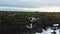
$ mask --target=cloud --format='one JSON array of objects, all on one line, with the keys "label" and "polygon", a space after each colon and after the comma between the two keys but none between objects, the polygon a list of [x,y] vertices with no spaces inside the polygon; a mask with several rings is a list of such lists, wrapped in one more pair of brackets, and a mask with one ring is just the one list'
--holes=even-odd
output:
[{"label": "cloud", "polygon": [[60,0],[0,0],[0,6],[4,6],[15,7],[19,7],[32,8],[45,6],[60,6]]},{"label": "cloud", "polygon": [[34,11],[43,12],[60,12],[60,7],[56,6],[45,6],[45,7],[33,8],[25,8],[13,7],[0,7],[0,10],[9,11],[31,11],[36,12]]},{"label": "cloud", "polygon": [[[45,12],[60,12],[60,7],[56,6],[44,6],[46,7],[34,8],[22,8],[23,10],[28,11],[34,11]],[[21,8],[20,7],[20,9],[21,9]]]},{"label": "cloud", "polygon": [[60,12],[60,7],[56,6],[48,6],[44,7],[38,8],[40,12],[41,11],[52,12]]},{"label": "cloud", "polygon": [[52,11],[56,11],[54,12],[59,11],[60,11],[60,0],[0,0],[0,6],[3,6],[1,7],[0,8],[0,10],[14,10],[17,11],[15,10],[21,11],[19,10],[31,11],[48,11],[46,12],[50,11],[48,12]]}]

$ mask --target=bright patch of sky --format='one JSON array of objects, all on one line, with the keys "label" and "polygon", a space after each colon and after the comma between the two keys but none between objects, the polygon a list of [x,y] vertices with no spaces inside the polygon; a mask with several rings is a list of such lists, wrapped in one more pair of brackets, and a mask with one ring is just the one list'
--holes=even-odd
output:
[{"label": "bright patch of sky", "polygon": [[[35,33],[38,34],[52,34],[53,31],[54,33],[54,30],[50,29],[52,28],[48,28],[47,31],[43,31],[42,33]],[[60,33],[59,33],[60,29],[59,29],[55,31],[56,33],[56,34],[60,34]]]}]

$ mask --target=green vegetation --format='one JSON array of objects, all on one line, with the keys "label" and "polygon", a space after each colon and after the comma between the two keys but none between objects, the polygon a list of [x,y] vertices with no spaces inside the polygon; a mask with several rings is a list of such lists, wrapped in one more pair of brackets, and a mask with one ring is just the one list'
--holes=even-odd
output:
[{"label": "green vegetation", "polygon": [[[57,12],[51,12],[50,14],[49,12],[10,12],[10,11],[0,11],[0,31],[1,31],[1,33],[15,33],[15,34],[23,34],[23,32],[25,32],[24,34],[26,33],[26,34],[29,32],[29,33],[42,32],[42,29],[45,29],[46,30],[46,28],[50,27],[52,24],[57,23],[60,24],[60,13]],[[27,29],[27,28],[24,28],[25,25],[28,23],[30,23],[30,20],[28,19],[28,17],[34,17],[34,18],[38,18],[39,17],[40,19],[36,20],[36,21],[32,22],[33,25],[36,25],[33,29]],[[21,26],[23,26],[22,28]],[[26,16],[28,16],[26,17]],[[26,32],[28,32],[26,33]]]}]

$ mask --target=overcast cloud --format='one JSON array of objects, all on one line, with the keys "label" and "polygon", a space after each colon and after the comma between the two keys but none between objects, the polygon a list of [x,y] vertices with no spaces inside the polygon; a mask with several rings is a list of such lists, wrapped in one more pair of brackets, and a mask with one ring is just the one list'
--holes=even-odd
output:
[{"label": "overcast cloud", "polygon": [[[10,10],[8,11],[13,10],[14,12],[14,10],[18,11],[16,10],[20,11],[21,10],[28,11],[26,10],[31,11],[29,10],[36,11],[34,10],[41,11],[50,11],[48,12],[53,11],[58,12],[56,11],[60,12],[60,0],[0,0],[0,10]],[[46,6],[47,6],[47,7],[46,8]]]},{"label": "overcast cloud", "polygon": [[60,0],[0,0],[0,6],[4,6],[15,7],[23,7],[28,8],[32,8],[35,7],[33,8],[37,7],[48,6],[60,6]]}]

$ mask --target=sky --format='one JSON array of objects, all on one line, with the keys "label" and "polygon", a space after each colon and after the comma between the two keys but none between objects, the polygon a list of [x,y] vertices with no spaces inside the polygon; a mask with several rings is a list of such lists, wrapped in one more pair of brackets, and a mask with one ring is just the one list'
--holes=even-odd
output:
[{"label": "sky", "polygon": [[[60,0],[0,0],[0,6],[1,7],[0,10],[8,10],[9,9],[9,10],[16,10],[15,8],[18,8],[17,10],[19,10],[20,9],[21,10],[21,8],[24,8],[22,10],[28,10],[31,9],[31,10],[42,11],[42,9],[41,8],[43,8],[44,11],[48,11],[48,10],[50,11],[51,9],[52,11],[55,11],[56,10],[56,11],[60,11]],[[12,7],[13,9],[11,9]],[[7,7],[7,8],[6,8]],[[26,9],[27,8],[27,9]],[[49,10],[50,9],[50,10]],[[59,10],[58,10],[59,9]]]},{"label": "sky", "polygon": [[[45,31],[44,29],[42,33],[37,33],[36,31],[36,34],[53,34],[51,33],[55,31],[54,30],[53,30],[50,28],[49,28]],[[54,32],[56,32],[56,34],[60,34],[60,33],[59,33],[60,29],[59,29]]]}]

